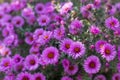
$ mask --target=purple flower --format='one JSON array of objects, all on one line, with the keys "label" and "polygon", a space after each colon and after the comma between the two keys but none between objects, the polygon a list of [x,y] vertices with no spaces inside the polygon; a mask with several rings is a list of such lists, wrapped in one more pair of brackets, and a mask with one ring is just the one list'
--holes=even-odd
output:
[{"label": "purple flower", "polygon": [[7,58],[2,58],[0,64],[0,71],[6,71],[11,70],[12,64],[12,59],[9,57],[5,57]]},{"label": "purple flower", "polygon": [[120,62],[118,63],[117,64],[117,70],[120,74]]},{"label": "purple flower", "polygon": [[43,58],[45,63],[50,64],[56,64],[54,63],[58,62],[59,57],[59,53],[57,48],[53,47],[47,47],[47,48],[43,50],[41,57]]},{"label": "purple flower", "polygon": [[45,5],[41,3],[39,3],[35,5],[35,9],[36,13],[41,14],[45,12]]},{"label": "purple flower", "polygon": [[29,7],[23,9],[21,14],[24,18],[28,18],[32,16],[34,16],[34,10],[33,12],[32,8],[27,8]]},{"label": "purple flower", "polygon": [[53,31],[55,32],[53,34],[55,39],[60,40],[64,38],[65,34],[65,28],[63,27],[61,27],[59,28]]},{"label": "purple flower", "polygon": [[40,38],[44,31],[42,28],[39,28],[35,30],[33,36],[35,40]]},{"label": "purple flower", "polygon": [[116,3],[115,6],[118,12],[119,11],[120,13],[120,2],[118,3]]},{"label": "purple flower", "polygon": [[101,5],[101,0],[94,0],[94,4],[93,2],[95,8],[99,8]]},{"label": "purple flower", "polygon": [[112,80],[120,80],[120,73],[114,73],[112,77]]},{"label": "purple flower", "polygon": [[23,63],[21,62],[22,63],[18,63],[13,66],[13,70],[16,72],[20,72],[25,70],[25,67]]},{"label": "purple flower", "polygon": [[72,58],[76,59],[77,58],[82,57],[85,53],[85,49],[86,49],[84,45],[85,44],[83,44],[80,42],[73,42],[70,47],[70,51],[69,55],[73,57]]},{"label": "purple flower", "polygon": [[63,40],[62,39],[60,46],[60,50],[66,53],[69,53],[70,47],[73,41],[71,39],[67,39],[67,38]]},{"label": "purple flower", "polygon": [[118,59],[120,62],[120,44],[118,47]]},{"label": "purple flower", "polygon": [[18,74],[16,80],[32,80],[32,75],[30,73],[26,72],[22,72]]},{"label": "purple flower", "polygon": [[19,55],[21,54],[15,54],[12,59],[12,60],[14,64],[21,63],[23,61],[23,57],[21,56]]},{"label": "purple flower", "polygon": [[84,62],[83,66],[85,71],[90,74],[94,74],[98,72],[99,72],[100,68],[101,68],[101,64],[99,58],[97,56],[91,55],[93,56],[89,56]]},{"label": "purple flower", "polygon": [[62,62],[62,64],[64,68],[68,68],[69,64],[70,66],[70,61],[67,59],[63,59]]},{"label": "purple flower", "polygon": [[114,59],[116,55],[117,54],[114,46],[110,44],[108,44],[108,43],[104,45],[101,49],[101,53],[103,58],[105,58],[108,62]]},{"label": "purple flower", "polygon": [[106,80],[106,77],[103,75],[98,75],[93,79],[96,80]]},{"label": "purple flower", "polygon": [[18,27],[22,27],[24,24],[24,19],[20,16],[15,16],[14,18],[13,16],[12,22],[14,25],[14,26]]},{"label": "purple flower", "polygon": [[63,80],[74,80],[72,78],[67,76],[64,76],[60,79]]},{"label": "purple flower", "polygon": [[7,56],[11,55],[11,50],[9,48],[5,47],[6,48],[2,48],[0,52],[1,56]]},{"label": "purple flower", "polygon": [[41,73],[35,73],[33,77],[33,80],[46,80],[46,77]]},{"label": "purple flower", "polygon": [[25,41],[27,44],[32,45],[34,41],[33,34],[31,32],[30,34],[26,36]]},{"label": "purple flower", "polygon": [[104,44],[108,43],[104,40],[99,40],[95,43],[95,47],[96,51],[100,53],[101,48],[105,45]]},{"label": "purple flower", "polygon": [[107,13],[112,16],[113,15],[116,13],[116,7],[110,4],[108,4],[107,7]]},{"label": "purple flower", "polygon": [[65,68],[65,72],[70,75],[75,75],[77,73],[78,69],[78,65],[74,64],[75,65],[69,65],[69,66]]},{"label": "purple flower", "polygon": [[50,23],[50,19],[49,16],[45,15],[41,15],[37,20],[39,25],[42,26],[46,26]]},{"label": "purple flower", "polygon": [[73,20],[70,25],[69,28],[69,32],[72,34],[78,34],[81,30],[81,29],[83,26],[82,22],[78,20]]},{"label": "purple flower", "polygon": [[115,29],[119,28],[119,23],[118,19],[112,16],[113,17],[110,17],[105,20],[105,24],[107,28],[114,30],[117,30]]},{"label": "purple flower", "polygon": [[5,37],[3,42],[8,46],[11,46],[13,44],[15,37],[14,35],[10,35],[6,37]]},{"label": "purple flower", "polygon": [[60,14],[67,14],[69,10],[70,11],[72,9],[73,3],[71,2],[67,2],[61,7],[60,12]]},{"label": "purple flower", "polygon": [[28,55],[25,59],[25,63],[24,63],[26,68],[29,70],[33,70],[37,69],[39,65],[38,66],[38,61],[39,61],[37,56],[33,55]]},{"label": "purple flower", "polygon": [[96,35],[100,34],[101,30],[99,29],[100,28],[94,25],[93,24],[90,28],[90,32],[94,35]]}]

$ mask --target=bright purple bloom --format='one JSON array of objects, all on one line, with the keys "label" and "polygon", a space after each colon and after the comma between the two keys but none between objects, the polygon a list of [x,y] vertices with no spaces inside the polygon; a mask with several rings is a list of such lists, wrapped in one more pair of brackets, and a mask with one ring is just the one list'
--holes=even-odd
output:
[{"label": "bright purple bloom", "polygon": [[16,80],[32,80],[32,75],[30,73],[26,72],[22,72],[18,74]]},{"label": "bright purple bloom", "polygon": [[69,55],[73,57],[71,58],[75,58],[74,59],[82,57],[85,53],[85,49],[86,49],[84,45],[85,44],[83,44],[80,42],[73,42],[70,47],[70,51]]},{"label": "bright purple bloom", "polygon": [[120,62],[120,46],[118,46],[118,59]]},{"label": "bright purple bloom", "polygon": [[69,28],[69,32],[72,34],[77,34],[82,31],[81,30],[81,29],[83,26],[82,22],[78,20],[73,20],[70,25]]},{"label": "bright purple bloom", "polygon": [[24,23],[24,19],[20,16],[15,16],[14,18],[13,16],[12,23],[15,25],[13,26],[19,27],[23,27]]},{"label": "bright purple bloom", "polygon": [[90,32],[94,35],[96,35],[100,34],[101,31],[100,28],[94,25],[93,24],[90,28]]},{"label": "bright purple bloom", "polygon": [[71,75],[75,75],[77,73],[78,69],[78,65],[74,64],[75,65],[70,65],[64,69],[67,74]]},{"label": "bright purple bloom", "polygon": [[14,64],[21,63],[23,61],[23,57],[21,56],[19,55],[21,54],[16,54],[14,55],[12,60]]},{"label": "bright purple bloom", "polygon": [[53,47],[47,47],[47,48],[43,50],[41,57],[43,58],[45,63],[50,64],[56,64],[54,63],[58,62],[59,57],[59,53],[57,48]]},{"label": "bright purple bloom", "polygon": [[89,56],[84,62],[83,66],[85,71],[90,74],[94,74],[98,72],[99,72],[100,68],[101,68],[101,64],[99,58],[97,56],[91,55],[93,56]]},{"label": "bright purple bloom", "polygon": [[40,38],[44,31],[42,28],[39,28],[35,30],[33,36],[35,40]]},{"label": "bright purple bloom", "polygon": [[68,76],[64,76],[60,79],[63,80],[74,80],[70,77]]},{"label": "bright purple bloom", "polygon": [[11,70],[12,66],[12,59],[9,57],[5,57],[7,58],[2,58],[0,64],[0,71],[6,71]]},{"label": "bright purple bloom", "polygon": [[101,0],[94,0],[94,4],[93,2],[95,8],[99,8],[101,5]]},{"label": "bright purple bloom", "polygon": [[27,44],[32,45],[34,41],[33,34],[31,32],[30,34],[26,36],[25,41]]},{"label": "bright purple bloom", "polygon": [[70,11],[72,9],[73,3],[71,2],[67,2],[61,7],[60,12],[60,14],[67,14],[69,10]]},{"label": "bright purple bloom", "polygon": [[41,73],[35,73],[33,77],[33,80],[46,80],[46,77]]},{"label": "bright purple bloom", "polygon": [[64,68],[68,68],[69,64],[70,66],[70,61],[67,59],[63,59],[62,62],[62,64]]},{"label": "bright purple bloom", "polygon": [[101,53],[103,58],[105,58],[108,62],[112,60],[116,57],[116,53],[117,54],[114,46],[110,44],[106,43],[108,44],[105,44],[101,49]]},{"label": "bright purple bloom", "polygon": [[112,80],[120,80],[120,73],[115,73],[114,75],[113,73]]},{"label": "bright purple bloom", "polygon": [[117,30],[115,29],[119,28],[119,23],[118,19],[112,16],[113,17],[110,17],[105,20],[105,24],[107,28],[114,30]]},{"label": "bright purple bloom", "polygon": [[37,20],[39,25],[42,26],[46,26],[50,23],[50,19],[49,16],[45,15],[41,15]]},{"label": "bright purple bloom", "polygon": [[45,5],[41,3],[37,3],[39,4],[36,4],[35,9],[36,13],[41,14],[45,12]]},{"label": "bright purple bloom", "polygon": [[37,69],[39,65],[38,66],[38,61],[39,61],[37,56],[33,55],[28,55],[25,59],[25,63],[24,63],[26,68],[29,70],[33,70]]},{"label": "bright purple bloom", "polygon": [[95,43],[95,47],[96,51],[100,53],[101,48],[105,45],[104,44],[108,43],[104,40],[99,40]]},{"label": "bright purple bloom", "polygon": [[64,38],[65,34],[65,28],[63,27],[61,27],[59,28],[55,30],[54,29],[54,34],[53,34],[55,39],[60,40]]},{"label": "bright purple bloom", "polygon": [[103,75],[98,75],[93,79],[96,80],[106,80],[106,77]]},{"label": "bright purple bloom", "polygon": [[120,74],[120,62],[118,63],[117,64],[117,70]]},{"label": "bright purple bloom", "polygon": [[62,39],[60,46],[60,50],[61,50],[66,53],[69,53],[70,47],[73,41],[71,39],[67,39],[67,38],[63,40]]}]

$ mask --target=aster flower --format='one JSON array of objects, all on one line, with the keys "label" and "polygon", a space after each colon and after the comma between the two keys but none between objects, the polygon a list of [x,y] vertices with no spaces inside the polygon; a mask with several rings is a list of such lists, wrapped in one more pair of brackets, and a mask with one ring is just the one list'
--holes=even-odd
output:
[{"label": "aster flower", "polygon": [[3,42],[8,46],[11,46],[14,41],[15,37],[14,35],[10,35],[6,37],[5,37]]},{"label": "aster flower", "polygon": [[97,27],[94,25],[93,24],[90,28],[90,32],[94,35],[96,35],[100,34],[101,31],[100,31],[99,27]]},{"label": "aster flower", "polygon": [[57,49],[58,48],[52,47],[47,47],[47,48],[43,50],[41,57],[43,58],[45,63],[50,64],[56,64],[54,63],[58,62],[59,57],[59,53]]},{"label": "aster flower", "polygon": [[34,41],[33,34],[31,33],[27,33],[30,34],[26,36],[25,41],[27,44],[32,45]]},{"label": "aster flower", "polygon": [[24,19],[20,16],[14,16],[12,20],[12,23],[17,27],[22,27],[24,24]]},{"label": "aster flower", "polygon": [[94,4],[93,2],[95,8],[99,8],[101,5],[101,0],[94,0]]},{"label": "aster flower", "polygon": [[23,64],[22,62],[20,63],[14,64],[13,66],[13,70],[16,72],[26,71],[25,70],[24,62]]},{"label": "aster flower", "polygon": [[112,80],[120,80],[120,73],[115,73],[114,75],[113,73]]},{"label": "aster flower", "polygon": [[48,14],[53,12],[55,10],[55,6],[50,2],[49,2],[45,4],[45,13],[49,13]]},{"label": "aster flower", "polygon": [[83,26],[82,22],[78,20],[73,20],[70,25],[69,28],[69,32],[72,34],[76,34],[81,31],[81,29]]},{"label": "aster flower", "polygon": [[63,38],[64,38],[65,34],[65,28],[63,26],[59,28],[53,31],[55,32],[53,34],[55,39],[60,40]]},{"label": "aster flower", "polygon": [[93,79],[96,80],[106,80],[106,77],[103,75],[98,75]]},{"label": "aster flower", "polygon": [[21,54],[15,54],[12,59],[12,60],[14,64],[21,63],[23,61],[23,57],[21,56],[19,55]]},{"label": "aster flower", "polygon": [[89,56],[84,62],[83,66],[85,71],[90,74],[94,74],[98,72],[99,72],[100,68],[101,68],[101,64],[99,58],[97,56],[91,55],[93,56]]},{"label": "aster flower", "polygon": [[68,68],[69,64],[70,66],[70,61],[67,59],[63,59],[62,62],[62,64],[64,68]]},{"label": "aster flower", "polygon": [[60,79],[63,80],[74,80],[70,77],[68,76],[64,76]]},{"label": "aster flower", "polygon": [[120,62],[120,44],[118,47],[118,59]]},{"label": "aster flower", "polygon": [[117,70],[120,74],[120,63],[117,63]]},{"label": "aster flower", "polygon": [[7,58],[2,58],[0,64],[0,71],[6,71],[11,70],[12,64],[12,59],[9,57],[5,57]]},{"label": "aster flower", "polygon": [[107,7],[107,13],[110,15],[114,15],[116,12],[116,7],[114,5],[108,4]]},{"label": "aster flower", "polygon": [[75,75],[77,73],[78,69],[78,65],[74,64],[76,65],[70,65],[64,69],[67,74],[71,75]]},{"label": "aster flower", "polygon": [[108,43],[104,40],[99,40],[95,43],[95,47],[96,51],[100,53],[101,48],[105,45],[104,44]]},{"label": "aster flower", "polygon": [[32,80],[32,77],[30,73],[26,72],[22,72],[18,74],[16,80]]},{"label": "aster flower", "polygon": [[105,24],[107,28],[114,30],[115,30],[119,27],[119,23],[118,19],[112,16],[113,17],[110,17],[105,20]]},{"label": "aster flower", "polygon": [[35,9],[36,13],[41,14],[45,12],[45,5],[41,3],[39,3],[35,5]]},{"label": "aster flower", "polygon": [[11,55],[11,50],[10,49],[6,47],[7,48],[3,48],[0,52],[1,56],[7,56]]},{"label": "aster flower", "polygon": [[101,49],[101,53],[103,58],[105,58],[108,62],[114,59],[116,55],[116,51],[114,46],[110,44],[108,44],[108,43],[104,45]]},{"label": "aster flower", "polygon": [[70,11],[72,9],[73,3],[71,2],[67,2],[61,7],[60,12],[60,14],[67,14],[69,10]]},{"label": "aster flower", "polygon": [[74,59],[82,57],[85,53],[85,48],[84,44],[83,44],[80,42],[73,42],[70,47],[70,53],[68,55],[72,56],[73,59],[74,57]]},{"label": "aster flower", "polygon": [[42,35],[40,37],[36,42],[41,44],[42,45],[43,45],[48,42],[50,41],[48,40],[50,40],[52,36],[52,32],[50,31],[44,31]]},{"label": "aster flower", "polygon": [[39,28],[35,30],[33,34],[33,36],[35,40],[39,38],[41,38],[39,37],[43,34],[44,30],[41,28]]},{"label": "aster flower", "polygon": [[38,68],[39,64],[38,66],[38,57],[34,55],[28,55],[25,59],[25,64],[24,62],[26,69],[30,70],[34,70]]},{"label": "aster flower", "polygon": [[37,20],[39,25],[42,26],[46,26],[50,23],[50,19],[49,16],[45,15],[41,15]]},{"label": "aster flower", "polygon": [[35,73],[33,77],[33,80],[46,80],[46,77],[41,73]]},{"label": "aster flower", "polygon": [[60,50],[66,53],[69,53],[69,50],[71,45],[73,41],[71,39],[67,39],[67,38],[63,40],[62,40],[60,44]]}]

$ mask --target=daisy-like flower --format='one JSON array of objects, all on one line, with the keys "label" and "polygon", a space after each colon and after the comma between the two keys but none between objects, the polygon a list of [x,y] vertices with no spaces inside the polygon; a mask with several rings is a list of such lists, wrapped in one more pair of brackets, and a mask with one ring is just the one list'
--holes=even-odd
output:
[{"label": "daisy-like flower", "polygon": [[98,72],[99,72],[100,68],[101,68],[101,64],[99,58],[97,56],[91,55],[93,56],[89,56],[84,62],[83,66],[85,71],[90,74],[94,74]]},{"label": "daisy-like flower", "polygon": [[11,70],[12,64],[12,59],[9,57],[5,57],[7,58],[2,58],[0,64],[0,71],[4,71]]},{"label": "daisy-like flower", "polygon": [[62,62],[63,67],[66,68],[70,65],[70,61],[67,59],[63,59]]},{"label": "daisy-like flower", "polygon": [[37,5],[36,3],[35,9],[36,13],[40,14],[45,12],[45,10],[44,6],[45,8],[44,4],[40,3],[38,3]]},{"label": "daisy-like flower", "polygon": [[14,55],[12,60],[14,64],[19,63],[21,63],[23,61],[23,57],[18,54],[16,54]]},{"label": "daisy-like flower", "polygon": [[68,55],[72,56],[72,58],[77,59],[75,58],[79,58],[85,54],[85,49],[86,49],[84,45],[85,44],[83,44],[80,42],[73,42],[70,47],[70,51]]},{"label": "daisy-like flower", "polygon": [[69,32],[72,34],[78,34],[76,33],[81,32],[81,29],[83,26],[82,22],[78,20],[73,20],[70,25],[69,28]]},{"label": "daisy-like flower", "polygon": [[116,73],[112,76],[112,80],[120,80],[120,73]]},{"label": "daisy-like flower", "polygon": [[114,59],[116,55],[116,51],[114,46],[108,43],[104,45],[101,49],[101,53],[103,58],[105,58],[108,62]]},{"label": "daisy-like flower", "polygon": [[70,77],[68,76],[64,76],[60,79],[63,80],[74,80]]},{"label": "daisy-like flower", "polygon": [[13,16],[12,23],[17,27],[22,27],[24,24],[24,19],[20,16],[15,16],[14,18]]},{"label": "daisy-like flower", "polygon": [[96,51],[100,53],[101,48],[105,45],[104,44],[108,43],[104,40],[99,40],[95,43],[95,47]]},{"label": "daisy-like flower", "polygon": [[106,80],[106,77],[103,75],[98,75],[93,79],[96,80]]},{"label": "daisy-like flower", "polygon": [[10,49],[6,47],[7,48],[3,48],[0,52],[1,56],[7,56],[11,55],[11,50]]},{"label": "daisy-like flower", "polygon": [[69,65],[69,66],[65,68],[65,72],[70,75],[75,75],[77,73],[78,69],[78,65],[74,64],[76,65]]},{"label": "daisy-like flower", "polygon": [[44,30],[41,28],[39,28],[35,30],[33,34],[33,36],[35,40],[39,38],[41,38],[39,37],[43,34]]},{"label": "daisy-like flower", "polygon": [[33,70],[37,69],[39,65],[38,64],[38,57],[34,55],[28,55],[25,60],[25,67],[29,70]]},{"label": "daisy-like flower", "polygon": [[25,70],[24,62],[23,64],[22,62],[20,63],[14,64],[13,69],[15,72],[20,72]]},{"label": "daisy-like flower", "polygon": [[35,73],[33,77],[33,80],[46,80],[46,77],[41,73]]},{"label": "daisy-like flower", "polygon": [[119,23],[118,19],[112,16],[113,17],[110,17],[105,20],[105,24],[107,28],[114,30],[115,30],[119,27]]},{"label": "daisy-like flower", "polygon": [[60,50],[66,53],[69,53],[69,50],[71,45],[73,41],[71,39],[67,39],[67,38],[63,40],[62,40],[60,44]]},{"label": "daisy-like flower", "polygon": [[65,34],[65,28],[63,26],[59,28],[55,30],[54,29],[54,34],[53,34],[55,39],[60,40],[64,38]]},{"label": "daisy-like flower", "polygon": [[18,74],[16,80],[32,80],[32,75],[30,73],[26,72],[21,72],[23,73]]},{"label": "daisy-like flower", "polygon": [[97,27],[94,25],[93,24],[90,28],[90,33],[92,33],[93,35],[97,35],[101,32],[99,28],[100,27]]},{"label": "daisy-like flower", "polygon": [[[27,44],[32,45],[34,41],[34,38],[32,33],[28,33],[28,34],[30,34],[26,36],[25,41]],[[26,33],[26,34],[27,34],[27,33]]]},{"label": "daisy-like flower", "polygon": [[59,57],[59,53],[57,48],[53,47],[47,47],[47,48],[43,50],[41,57],[43,58],[45,63],[50,64],[56,64],[54,63],[58,62]]},{"label": "daisy-like flower", "polygon": [[68,2],[66,3],[62,6],[60,10],[60,14],[67,14],[69,10],[70,11],[72,9],[73,3],[72,2]]},{"label": "daisy-like flower", "polygon": [[45,15],[41,15],[37,20],[39,25],[42,26],[47,26],[49,24],[50,20],[49,16]]}]

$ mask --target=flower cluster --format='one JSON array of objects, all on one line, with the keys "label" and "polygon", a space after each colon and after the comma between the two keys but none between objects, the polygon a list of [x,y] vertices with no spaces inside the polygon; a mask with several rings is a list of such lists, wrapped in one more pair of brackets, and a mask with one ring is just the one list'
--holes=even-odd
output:
[{"label": "flower cluster", "polygon": [[120,3],[113,2],[109,0],[91,0],[93,1],[85,0],[80,0],[75,4],[74,1],[70,0],[63,2],[55,0],[50,1],[45,3],[39,2],[41,1],[36,2],[31,0],[12,0],[11,3],[3,2],[5,3],[0,4],[0,33],[1,31],[0,38],[0,79],[1,77],[5,80],[120,80],[120,16],[119,18],[120,10]]}]

